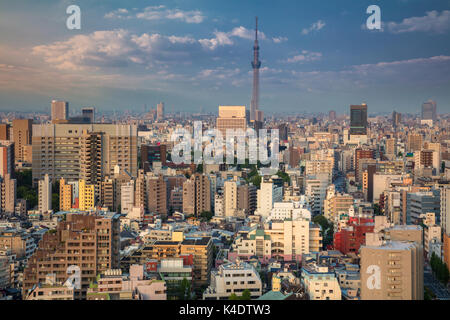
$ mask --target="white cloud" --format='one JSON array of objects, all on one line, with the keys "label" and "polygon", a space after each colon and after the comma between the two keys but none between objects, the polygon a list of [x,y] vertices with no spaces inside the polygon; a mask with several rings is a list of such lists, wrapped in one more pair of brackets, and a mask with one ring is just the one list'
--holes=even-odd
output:
[{"label": "white cloud", "polygon": [[148,20],[160,20],[164,19],[173,20],[177,20],[182,21],[188,23],[192,23],[196,24],[200,23],[204,21],[205,17],[201,11],[197,10],[192,10],[186,11],[179,9],[168,9],[163,5],[158,6],[150,6],[146,7],[143,11],[131,14],[128,9],[121,9],[115,10],[106,14],[104,18],[119,19],[129,19],[134,18]]},{"label": "white cloud", "polygon": [[304,50],[300,53],[302,54],[299,54],[287,59],[285,62],[289,63],[306,62],[320,60],[322,56],[322,53],[318,52],[312,52],[305,50]]},{"label": "white cloud", "polygon": [[[254,31],[248,29],[242,26],[233,28],[230,32],[215,31],[214,34],[215,37],[210,39],[200,39],[199,41],[203,47],[210,50],[214,50],[221,46],[231,45],[234,43],[232,39],[233,37],[245,39],[249,40],[253,40],[255,36]],[[268,37],[262,32],[258,30],[258,38],[264,40]]]},{"label": "white cloud", "polygon": [[272,38],[273,42],[279,44],[277,43],[281,43],[287,41],[288,39],[287,37],[283,37],[279,36],[281,37],[274,37]]},{"label": "white cloud", "polygon": [[324,21],[320,20],[318,20],[318,21],[312,24],[309,28],[305,28],[302,30],[302,34],[305,35],[306,35],[314,31],[318,31],[324,28],[326,24]]},{"label": "white cloud", "polygon": [[203,47],[208,49],[210,50],[214,50],[218,47],[220,46],[231,45],[233,44],[233,42],[230,38],[229,34],[224,32],[215,31],[214,33],[215,37],[210,39],[200,39],[199,42]]},{"label": "white cloud", "polygon": [[61,41],[46,45],[35,46],[32,51],[33,55],[41,57],[49,64],[57,69],[66,70],[80,70],[110,67],[125,67],[131,64],[141,64],[147,67],[169,61],[175,61],[179,60],[185,63],[187,59],[178,59],[182,57],[185,58],[193,51],[201,51],[201,46],[195,39],[188,37],[170,36],[166,36],[155,33],[132,34],[128,30],[121,29],[109,31],[97,31],[87,35],[77,35],[72,37],[66,41]]},{"label": "white cloud", "polygon": [[419,17],[412,17],[403,19],[403,21],[399,23],[393,22],[388,22],[387,26],[390,32],[395,33],[418,32],[423,32],[444,33],[450,30],[450,10],[445,10],[440,13],[437,10],[427,12],[425,16]]}]

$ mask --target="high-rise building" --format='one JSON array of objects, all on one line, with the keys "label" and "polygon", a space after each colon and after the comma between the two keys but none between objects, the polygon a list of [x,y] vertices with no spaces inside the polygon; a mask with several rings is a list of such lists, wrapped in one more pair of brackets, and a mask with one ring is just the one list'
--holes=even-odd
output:
[{"label": "high-rise building", "polygon": [[441,189],[440,196],[440,207],[441,225],[443,233],[449,235],[450,233],[450,186],[445,186],[445,187]]},{"label": "high-rise building", "polygon": [[191,176],[191,178],[183,183],[183,212],[187,214],[191,214],[195,216],[200,216],[202,212],[211,212],[211,192],[210,181],[208,176],[202,174],[196,173]]},{"label": "high-rise building", "polygon": [[360,165],[362,159],[375,159],[375,155],[376,155],[374,150],[370,149],[357,148],[356,150],[355,148],[355,178],[357,182],[361,182],[362,177],[360,175],[361,170]]},{"label": "high-rise building", "polygon": [[135,178],[137,175],[137,127],[133,125],[109,124],[40,124],[33,126],[33,157],[32,172],[34,181],[41,180],[46,173],[53,182],[63,178],[69,181],[75,181],[81,178],[86,178],[88,183],[98,184],[105,176],[112,176],[117,165]]},{"label": "high-rise building", "polygon": [[65,101],[61,101],[53,100],[51,103],[51,120],[68,120],[69,118],[69,103]]},{"label": "high-rise building", "polygon": [[52,210],[52,184],[50,180],[49,181],[49,177],[46,173],[43,180],[39,180],[38,185],[38,209],[40,213],[46,213],[51,210]]},{"label": "high-rise building", "polygon": [[0,123],[0,141],[3,140],[10,140],[11,138],[10,131],[11,129],[9,124],[4,123]]},{"label": "high-rise building", "polygon": [[246,128],[246,113],[245,106],[219,106],[219,116],[216,121],[216,125],[218,130],[222,133],[224,140],[225,138],[227,129],[233,130],[237,130],[241,129],[245,134]]},{"label": "high-rise building", "polygon": [[422,148],[423,140],[423,136],[419,133],[415,134],[409,134],[408,137],[408,151],[411,152],[420,151]]},{"label": "high-rise building", "polygon": [[262,114],[258,114],[259,104],[259,70],[261,66],[261,62],[259,59],[259,55],[258,32],[258,18],[256,17],[255,39],[253,49],[253,59],[252,63],[253,73],[253,85],[252,98],[250,108],[250,121],[263,121]]},{"label": "high-rise building", "polygon": [[93,210],[95,207],[95,186],[91,184],[87,184],[85,180],[80,179],[78,183],[79,201],[79,207],[80,211],[86,211]]},{"label": "high-rise building", "polygon": [[153,145],[147,145],[143,144],[141,147],[141,169],[144,169],[144,172],[149,172],[154,162],[161,162],[162,166],[165,166],[167,162],[166,158],[167,148],[165,144]]},{"label": "high-rise building", "polygon": [[329,121],[335,121],[336,119],[336,111],[332,110],[330,111],[329,112]]},{"label": "high-rise building", "polygon": [[82,118],[85,118],[89,119],[88,123],[95,123],[95,108],[93,107],[85,107],[83,108],[82,109]]},{"label": "high-rise building", "polygon": [[367,133],[368,122],[367,121],[367,109],[368,111],[367,105],[363,103],[362,105],[351,105],[350,108],[350,135],[366,135]]},{"label": "high-rise building", "polygon": [[0,178],[0,201],[1,205],[0,208],[0,212],[6,213],[10,213],[10,214],[15,212],[16,194],[17,183],[16,179],[11,178],[10,174],[6,174],[3,178]]},{"label": "high-rise building", "polygon": [[6,176],[4,175],[8,174],[13,177],[14,171],[14,143],[10,141],[0,140],[0,178]]},{"label": "high-rise building", "polygon": [[361,246],[361,300],[423,300],[424,289],[423,286],[423,250],[422,245],[415,242],[399,241],[388,241],[375,246]]},{"label": "high-rise building", "polygon": [[14,146],[15,162],[25,162],[24,151],[24,146],[31,145],[32,141],[32,129],[33,119],[13,119],[13,136]]},{"label": "high-rise building", "polygon": [[392,117],[393,127],[396,128],[400,125],[401,121],[401,113],[399,113],[395,111],[393,111]]},{"label": "high-rise building", "polygon": [[192,283],[195,289],[203,286],[209,283],[213,261],[213,242],[211,237],[200,237],[198,238],[193,238],[185,239],[181,242],[180,251],[181,255],[193,255],[193,268]]},{"label": "high-rise building", "polygon": [[283,123],[278,126],[279,134],[279,139],[283,141],[287,141],[288,139],[288,130],[289,132],[288,124],[284,123]]},{"label": "high-rise building", "polygon": [[157,104],[157,118],[158,122],[159,120],[163,120],[164,118],[164,104],[165,103],[161,102]]},{"label": "high-rise building", "polygon": [[385,150],[386,154],[386,155],[391,156],[396,156],[396,139],[394,138],[390,138],[386,140]]},{"label": "high-rise building", "polygon": [[263,218],[265,218],[269,216],[275,202],[282,202],[282,187],[276,187],[273,181],[262,181],[260,185],[260,189],[257,190],[257,210],[254,214],[259,215]]},{"label": "high-rise building", "polygon": [[79,213],[66,214],[66,221],[59,221],[55,232],[47,232],[40,241],[38,248],[28,261],[24,271],[23,290],[23,296],[36,285],[45,283],[46,274],[55,273],[57,282],[65,283],[69,276],[67,272],[69,266],[74,265],[79,267],[81,279],[81,290],[75,289],[75,300],[84,298],[91,282],[94,282],[98,274],[109,269],[115,269],[119,267],[120,231],[120,214],[110,213],[99,215],[91,215]]},{"label": "high-rise building", "polygon": [[422,106],[422,110],[421,119],[424,120],[429,120],[436,121],[436,110],[437,106],[435,101],[431,100],[427,100],[429,101],[424,102]]},{"label": "high-rise building", "polygon": [[64,178],[60,178],[59,188],[60,186],[59,195],[59,199],[60,203],[59,207],[61,211],[67,211],[71,209],[72,208],[73,200],[73,196],[72,189],[73,185],[71,184],[66,184]]},{"label": "high-rise building", "polygon": [[167,190],[168,190],[166,181],[163,175],[157,176],[150,176],[146,177],[146,188],[147,204],[146,208],[149,212],[158,214],[163,215],[168,215],[168,201]]}]

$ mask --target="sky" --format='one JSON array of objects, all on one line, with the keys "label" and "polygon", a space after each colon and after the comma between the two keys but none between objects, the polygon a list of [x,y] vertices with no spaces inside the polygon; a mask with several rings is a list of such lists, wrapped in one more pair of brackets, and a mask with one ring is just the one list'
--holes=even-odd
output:
[{"label": "sky", "polygon": [[[82,106],[94,106],[100,112],[129,110],[137,112],[154,108],[159,101],[165,102],[166,112],[217,112],[218,105],[250,105],[252,80],[251,65],[255,18],[259,18],[261,71],[260,108],[267,114],[278,113],[289,114],[335,110],[339,113],[348,113],[349,105],[366,102],[370,113],[398,112],[419,113],[422,102],[433,98],[437,103],[438,113],[450,113],[450,0],[278,0],[226,0],[105,1],[73,0],[54,1],[17,0],[0,2],[0,111],[49,111],[52,99],[68,100],[71,112],[76,113]],[[69,30],[65,24],[69,16],[65,11],[69,5],[78,5],[81,11],[81,29]],[[381,30],[369,30],[365,24],[370,15],[366,11],[371,4],[381,8]]]}]

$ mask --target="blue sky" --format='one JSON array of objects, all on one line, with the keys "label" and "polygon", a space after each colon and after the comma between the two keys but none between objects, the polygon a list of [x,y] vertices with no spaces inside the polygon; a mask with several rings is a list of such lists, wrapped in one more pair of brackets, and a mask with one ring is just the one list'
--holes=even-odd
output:
[{"label": "blue sky", "polygon": [[[326,112],[333,109],[340,113],[348,112],[349,105],[366,101],[370,112],[418,112],[422,103],[431,98],[437,101],[439,113],[450,112],[450,0],[389,0],[265,1],[236,0],[136,1],[32,1],[19,0],[0,3],[0,110],[49,111],[51,99],[67,100],[74,111],[84,106],[96,106],[99,111],[114,110],[139,110],[154,108],[159,101],[165,101],[167,111],[197,112],[201,110],[216,112],[218,105],[249,105],[251,96],[251,66],[254,19],[258,15],[262,34],[260,42],[262,66],[260,108],[267,113]],[[381,7],[382,30],[366,30],[365,25],[367,19],[366,8],[373,3]],[[66,25],[66,8],[73,3],[81,8],[81,30],[67,30]]]}]

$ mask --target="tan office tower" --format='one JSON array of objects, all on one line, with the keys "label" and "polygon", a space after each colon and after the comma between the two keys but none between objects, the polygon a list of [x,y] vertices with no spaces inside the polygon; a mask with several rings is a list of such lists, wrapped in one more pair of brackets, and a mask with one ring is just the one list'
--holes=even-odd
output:
[{"label": "tan office tower", "polygon": [[213,262],[213,243],[211,237],[201,237],[203,238],[186,239],[181,242],[180,255],[193,255],[193,272],[192,283],[194,288],[198,288],[208,283],[210,279],[211,270]]},{"label": "tan office tower", "polygon": [[0,124],[0,140],[10,140],[10,126],[9,124],[1,123]]},{"label": "tan office tower", "polygon": [[4,175],[8,174],[12,176],[14,172],[14,143],[10,141],[2,140],[0,140],[0,178],[6,176]]},{"label": "tan office tower", "polygon": [[14,119],[13,122],[13,135],[15,159],[16,163],[24,161],[24,149],[23,151],[24,146],[32,144],[32,129],[33,119]]},{"label": "tan office tower", "polygon": [[103,177],[113,175],[115,166],[119,166],[121,170],[125,170],[133,177],[137,177],[137,125],[109,124],[39,124],[33,126],[33,162],[32,166],[33,182],[42,179],[45,174],[49,174],[50,180],[55,181],[63,178],[68,181],[75,181],[85,176],[89,184],[95,183],[99,184]]},{"label": "tan office tower", "polygon": [[423,139],[423,138],[421,134],[409,134],[408,137],[408,151],[411,152],[419,151],[422,149]]},{"label": "tan office tower", "polygon": [[210,182],[209,177],[201,174],[197,173],[193,175],[192,174],[191,178],[183,183],[183,213],[187,214],[191,214],[195,216],[200,216],[202,212],[211,212],[211,193]]},{"label": "tan office tower", "polygon": [[166,182],[164,176],[161,175],[153,177],[148,177],[146,180],[146,187],[147,201],[148,205],[147,206],[147,210],[152,213],[157,213],[163,215],[167,215],[168,211],[167,183]]},{"label": "tan office tower", "polygon": [[163,120],[164,118],[164,104],[163,102],[159,102],[161,103],[157,104],[157,120]]},{"label": "tan office tower", "polygon": [[250,185],[244,184],[246,185],[242,185],[238,186],[237,191],[238,196],[237,199],[237,206],[238,210],[242,210],[243,211],[248,215],[253,215],[256,209],[257,205],[257,189],[254,185]]},{"label": "tan office tower", "polygon": [[395,156],[396,154],[396,140],[395,138],[391,138],[386,140],[386,155]]},{"label": "tan office tower", "polygon": [[90,215],[78,213],[66,215],[66,221],[59,221],[55,232],[47,232],[40,241],[37,249],[29,259],[23,275],[23,296],[35,285],[44,284],[46,275],[50,273],[55,273],[57,282],[65,282],[68,278],[67,270],[70,265],[75,265],[80,268],[81,280],[81,290],[75,290],[75,299],[81,299],[85,297],[89,284],[95,280],[98,274],[109,269],[119,269],[120,229],[119,214],[109,213],[102,215]]},{"label": "tan office tower", "polygon": [[60,188],[59,201],[60,199],[60,210],[63,211],[67,211],[71,209],[72,208],[73,196],[72,190],[73,186],[70,184],[66,184],[65,180],[61,177],[59,186]]},{"label": "tan office tower", "polygon": [[101,186],[100,197],[100,202],[102,206],[107,208],[112,211],[116,211],[116,204],[115,200],[116,188],[116,183],[115,179],[108,178],[106,177],[102,182]]},{"label": "tan office tower", "polygon": [[53,100],[51,103],[51,120],[68,120],[69,114],[69,103],[65,101],[61,101]]},{"label": "tan office tower", "polygon": [[2,178],[0,178],[0,212],[7,213],[14,213],[15,209],[16,196],[16,192],[17,184],[16,179],[11,179],[11,175],[7,174]]},{"label": "tan office tower", "polygon": [[216,121],[216,126],[218,130],[220,130],[225,139],[226,131],[227,129],[231,129],[235,130],[242,129],[245,133],[247,121],[246,118],[246,110],[245,106],[219,106],[219,116]]},{"label": "tan office tower", "polygon": [[423,277],[423,250],[422,245],[414,242],[389,241],[376,246],[361,246],[361,300],[423,300],[424,296]]}]

